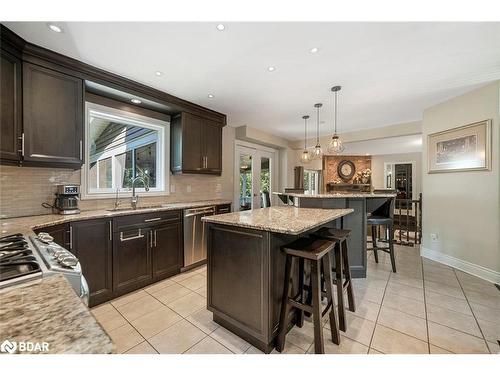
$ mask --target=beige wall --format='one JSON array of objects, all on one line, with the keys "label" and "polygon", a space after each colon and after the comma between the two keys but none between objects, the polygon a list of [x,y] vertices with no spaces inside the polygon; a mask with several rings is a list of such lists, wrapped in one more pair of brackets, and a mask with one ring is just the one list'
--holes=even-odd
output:
[{"label": "beige wall", "polygon": [[[53,203],[56,184],[65,183],[80,183],[80,171],[64,169],[20,167],[14,166],[0,166],[0,217],[8,217],[38,215],[51,212],[40,205],[44,202]],[[170,186],[175,186],[175,191],[168,196],[146,197],[140,198],[141,204],[152,204],[174,202],[181,202],[222,198],[232,200],[233,186],[233,174],[235,129],[227,126],[223,130],[223,170],[221,176],[186,175],[170,176]],[[91,200],[82,200],[79,207],[84,210],[93,210],[113,207],[114,199],[93,199]],[[191,191],[187,192],[190,186]]]},{"label": "beige wall", "polygon": [[[424,194],[423,223],[423,240],[422,255],[438,260],[495,282],[500,282],[500,228],[499,197],[500,187],[499,156],[500,80],[425,110],[423,118],[423,164],[424,168],[422,189]],[[492,156],[491,171],[460,172],[427,174],[427,135],[436,132],[480,121],[492,118]],[[431,241],[431,232],[438,235],[438,241]]]},{"label": "beige wall", "polygon": [[415,167],[413,184],[414,198],[417,199],[420,192],[422,192],[422,155],[421,151],[416,153],[407,153],[383,155],[372,155],[372,186],[376,189],[383,189],[385,180],[384,171],[384,163],[405,163],[414,162]]}]

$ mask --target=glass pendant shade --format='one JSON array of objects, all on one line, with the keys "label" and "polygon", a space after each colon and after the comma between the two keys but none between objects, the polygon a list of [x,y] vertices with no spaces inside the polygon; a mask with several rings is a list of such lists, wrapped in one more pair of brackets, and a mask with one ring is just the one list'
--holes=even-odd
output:
[{"label": "glass pendant shade", "polygon": [[330,154],[338,154],[343,152],[345,148],[343,145],[341,140],[337,134],[334,134],[327,148],[327,152]]},{"label": "glass pendant shade", "polygon": [[307,150],[303,150],[300,160],[301,160],[301,163],[306,164],[310,162],[311,161],[311,157],[309,151]]},{"label": "glass pendant shade", "polygon": [[323,151],[320,143],[319,136],[320,113],[320,108],[322,107],[322,103],[318,103],[313,106],[317,109],[317,130],[316,145],[312,152],[312,159],[314,160],[321,159],[323,155]]},{"label": "glass pendant shade", "polygon": [[303,164],[308,164],[311,160],[311,154],[307,149],[307,121],[309,118],[308,114],[302,117],[304,121],[304,148],[300,159]]},{"label": "glass pendant shade", "polygon": [[335,86],[330,89],[334,94],[334,133],[327,147],[327,152],[330,154],[339,154],[343,152],[345,148],[343,145],[341,140],[337,133],[337,122],[338,114],[337,116],[338,106],[338,93],[341,89],[341,86]]}]

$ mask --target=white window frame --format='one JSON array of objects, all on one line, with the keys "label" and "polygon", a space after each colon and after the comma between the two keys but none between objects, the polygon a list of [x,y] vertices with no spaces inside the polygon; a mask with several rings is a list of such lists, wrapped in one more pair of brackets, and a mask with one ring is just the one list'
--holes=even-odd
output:
[{"label": "white window frame", "polygon": [[[90,128],[89,120],[91,116],[96,116],[114,121],[118,121],[129,125],[138,126],[158,131],[156,163],[157,167],[157,176],[156,180],[157,186],[146,192],[143,186],[137,186],[135,190],[143,196],[161,196],[170,194],[169,187],[170,143],[170,123],[168,122],[105,106],[89,102],[85,103],[85,136],[84,151],[86,163],[82,165],[81,174],[82,187],[81,192],[81,199],[108,199],[116,197],[116,189],[111,188],[107,189],[101,189],[99,192],[91,191],[89,183],[89,172],[88,167],[90,160],[89,144],[90,136]],[[129,197],[132,190],[131,188],[121,188],[118,193],[119,198]],[[115,177],[113,172],[112,178],[114,182]]]}]

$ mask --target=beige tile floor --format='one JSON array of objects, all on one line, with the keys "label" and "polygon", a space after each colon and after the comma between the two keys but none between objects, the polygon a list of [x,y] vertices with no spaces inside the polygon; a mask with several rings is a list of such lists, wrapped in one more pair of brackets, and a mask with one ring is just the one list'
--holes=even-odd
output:
[{"label": "beige tile floor", "polygon": [[[500,292],[493,284],[446,266],[420,257],[418,248],[396,246],[397,274],[391,273],[389,257],[380,253],[378,265],[374,261],[372,252],[368,256],[368,275],[366,279],[354,279],[354,285],[357,308],[355,313],[348,312],[348,326],[346,332],[342,332],[341,345],[335,345],[329,339],[329,326],[326,318],[324,324],[325,352],[333,354],[366,354],[421,353],[425,354],[478,353],[500,353]],[[206,308],[206,268],[202,267],[187,273],[180,274],[92,309],[94,315],[115,342],[118,353],[143,354],[170,353],[203,354],[262,353],[248,343],[212,321],[212,315]],[[294,327],[287,336],[284,353],[301,354],[314,352],[312,323],[307,320],[302,328]]]}]

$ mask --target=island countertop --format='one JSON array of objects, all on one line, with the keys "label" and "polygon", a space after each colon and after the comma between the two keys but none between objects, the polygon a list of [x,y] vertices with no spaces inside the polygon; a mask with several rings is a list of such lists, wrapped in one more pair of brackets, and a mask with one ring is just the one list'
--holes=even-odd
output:
[{"label": "island countertop", "polygon": [[277,206],[272,207],[243,211],[211,216],[206,216],[201,219],[205,222],[235,226],[286,234],[298,235],[349,214],[355,210],[349,208],[343,209],[327,209],[301,208],[289,206]]},{"label": "island countertop", "polygon": [[285,195],[293,197],[302,198],[308,198],[327,199],[336,198],[340,199],[351,198],[383,198],[396,197],[396,193],[335,193],[310,194],[300,193],[289,193],[273,192],[274,195]]},{"label": "island countertop", "polygon": [[[22,285],[0,291],[0,342],[7,340],[14,342],[28,341],[34,343],[48,342],[48,349],[46,353],[53,354],[63,353],[82,354],[88,353],[99,354],[113,353],[115,349],[113,342],[104,330],[94,318],[87,307],[81,302],[66,279],[62,274],[56,274]],[[18,353],[19,346],[14,351]]]}]

